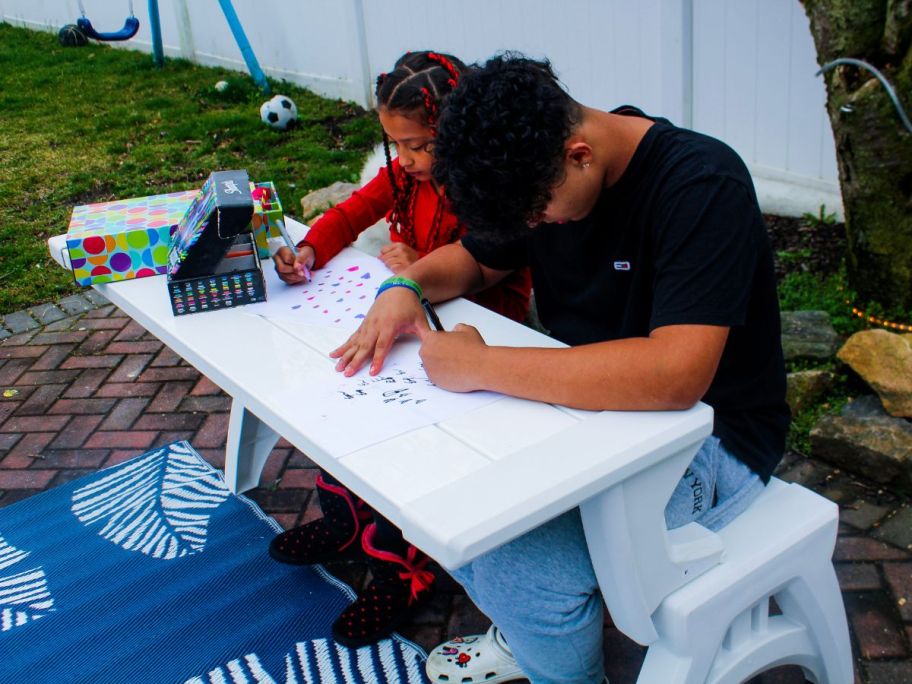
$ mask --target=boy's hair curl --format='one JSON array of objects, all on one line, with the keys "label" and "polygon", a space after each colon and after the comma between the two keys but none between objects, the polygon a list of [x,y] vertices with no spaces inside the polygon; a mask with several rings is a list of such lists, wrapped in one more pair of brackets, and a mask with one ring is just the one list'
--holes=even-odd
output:
[{"label": "boy's hair curl", "polygon": [[449,96],[439,119],[435,148],[434,178],[443,186],[457,216],[476,234],[492,238],[496,235],[514,234],[517,229],[537,220],[551,199],[551,189],[563,180],[565,143],[581,118],[581,108],[567,93],[557,79],[548,61],[537,61],[515,53],[503,53],[464,73],[457,87]]}]

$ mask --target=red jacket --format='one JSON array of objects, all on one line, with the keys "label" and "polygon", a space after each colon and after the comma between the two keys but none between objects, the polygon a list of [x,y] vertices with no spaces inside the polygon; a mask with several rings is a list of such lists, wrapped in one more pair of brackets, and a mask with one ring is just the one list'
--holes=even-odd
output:
[{"label": "red jacket", "polygon": [[[392,188],[386,167],[382,167],[374,179],[352,194],[350,198],[330,209],[312,226],[303,242],[312,246],[316,255],[314,267],[321,268],[344,248],[356,240],[360,233],[388,215],[393,206]],[[527,269],[515,272],[493,287],[468,297],[472,301],[519,322],[523,321],[528,313],[531,279]],[[414,212],[413,221],[416,244],[408,244],[422,257],[434,248],[433,239],[430,235],[438,205],[442,201],[431,182],[417,182],[417,194],[413,206]],[[445,202],[440,223],[439,235],[453,235],[456,240],[466,232]],[[404,238],[391,226],[390,237],[393,242],[405,242]],[[398,160],[393,159],[393,173],[400,173]]]}]

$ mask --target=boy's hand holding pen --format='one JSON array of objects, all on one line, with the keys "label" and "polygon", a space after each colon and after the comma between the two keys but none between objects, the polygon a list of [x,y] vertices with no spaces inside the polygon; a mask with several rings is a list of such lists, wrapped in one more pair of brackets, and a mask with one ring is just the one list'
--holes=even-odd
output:
[{"label": "boy's hand holding pen", "polygon": [[421,304],[429,320],[436,331],[444,331],[444,328],[440,320],[430,302],[427,298],[421,298]]}]

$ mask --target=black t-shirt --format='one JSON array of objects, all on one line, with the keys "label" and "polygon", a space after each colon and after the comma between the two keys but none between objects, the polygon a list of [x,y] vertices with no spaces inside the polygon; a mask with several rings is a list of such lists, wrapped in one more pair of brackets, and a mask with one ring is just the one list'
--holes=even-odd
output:
[{"label": "black t-shirt", "polygon": [[[530,265],[539,317],[553,337],[571,345],[646,336],[655,328],[678,324],[726,325],[731,329],[716,375],[703,399],[715,412],[714,432],[726,448],[767,481],[782,456],[789,419],[771,247],[749,174],[736,152],[717,140],[655,118],[619,181],[603,191],[591,214],[581,221],[540,225],[507,243],[494,246],[469,233],[462,244],[481,263],[500,270]],[[616,113],[644,116],[640,111],[626,106]]]}]

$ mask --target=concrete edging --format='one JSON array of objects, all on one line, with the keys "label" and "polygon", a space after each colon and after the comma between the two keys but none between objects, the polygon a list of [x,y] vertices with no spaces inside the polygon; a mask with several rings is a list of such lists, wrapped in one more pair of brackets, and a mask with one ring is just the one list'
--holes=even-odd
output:
[{"label": "concrete edging", "polygon": [[46,303],[0,316],[0,340],[37,329],[70,316],[74,316],[110,304],[109,300],[93,289],[88,289],[83,292],[68,296],[55,303]]}]

